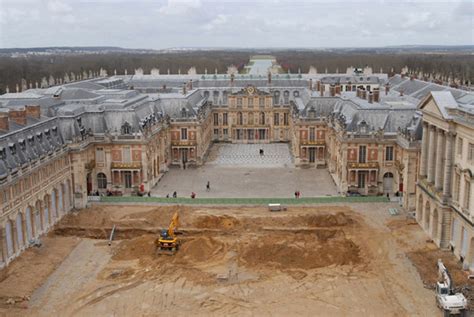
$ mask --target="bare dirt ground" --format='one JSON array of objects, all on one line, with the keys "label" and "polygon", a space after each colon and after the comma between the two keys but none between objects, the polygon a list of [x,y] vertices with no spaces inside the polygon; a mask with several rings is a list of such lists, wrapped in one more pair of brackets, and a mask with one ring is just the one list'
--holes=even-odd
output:
[{"label": "bare dirt ground", "polygon": [[[174,315],[179,316],[197,315],[314,316],[436,316],[441,314],[435,306],[434,292],[429,289],[436,275],[436,258],[440,255],[417,225],[407,222],[403,215],[391,217],[387,211],[394,204],[371,204],[344,206],[291,207],[282,213],[271,213],[265,208],[235,207],[214,207],[98,206],[66,216],[47,239],[44,248],[28,250],[3,271],[0,283],[0,313],[5,315],[150,316]],[[167,226],[174,211],[180,212],[182,247],[175,256],[156,256],[154,241],[160,229]],[[458,282],[465,281],[465,275],[449,253],[441,252],[448,264]],[[109,247],[106,240],[113,225],[117,226],[116,241]],[[22,299],[12,303],[9,298]]]}]

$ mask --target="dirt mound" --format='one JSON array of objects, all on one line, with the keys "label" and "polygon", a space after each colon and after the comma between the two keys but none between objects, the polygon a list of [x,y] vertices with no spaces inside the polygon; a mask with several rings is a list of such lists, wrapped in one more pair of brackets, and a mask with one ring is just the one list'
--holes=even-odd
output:
[{"label": "dirt mound", "polygon": [[210,237],[198,237],[190,239],[183,239],[181,247],[179,251],[176,255],[176,261],[181,262],[185,261],[188,263],[196,263],[205,262],[211,260],[216,260],[217,256],[223,257],[225,254],[225,244],[218,240],[214,238]]},{"label": "dirt mound", "polygon": [[354,223],[354,219],[342,212],[339,212],[335,214],[311,215],[306,216],[302,219],[308,226],[317,227],[325,227],[344,226],[349,225]]},{"label": "dirt mound", "polygon": [[209,215],[201,216],[194,222],[194,226],[198,228],[215,229],[222,229],[229,230],[236,229],[241,227],[241,222],[234,217],[229,216],[225,215],[221,216]]},{"label": "dirt mound", "polygon": [[114,253],[112,257],[113,260],[122,261],[132,260],[139,259],[145,257],[152,257],[156,254],[156,250],[155,243],[156,235],[143,235],[136,238],[121,241],[113,250]]},{"label": "dirt mound", "polygon": [[266,267],[271,266],[281,269],[310,269],[335,265],[357,264],[361,261],[359,248],[355,243],[341,235],[334,233],[333,238],[321,239],[316,235],[312,234],[298,234],[290,236],[284,235],[263,236],[256,244],[248,244],[239,252],[241,255],[241,261],[248,266],[262,266]]}]

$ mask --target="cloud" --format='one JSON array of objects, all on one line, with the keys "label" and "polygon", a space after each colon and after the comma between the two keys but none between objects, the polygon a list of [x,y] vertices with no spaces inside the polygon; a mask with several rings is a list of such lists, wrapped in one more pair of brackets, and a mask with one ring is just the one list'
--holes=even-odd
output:
[{"label": "cloud", "polygon": [[203,29],[207,31],[211,31],[226,24],[228,21],[228,16],[223,14],[218,14],[213,20],[203,26]]},{"label": "cloud", "polygon": [[158,12],[164,15],[185,15],[189,13],[191,11],[200,8],[202,4],[200,0],[168,0],[168,3],[158,9]]},{"label": "cloud", "polygon": [[47,8],[50,12],[60,14],[70,12],[72,11],[72,7],[66,3],[60,0],[49,0],[47,4]]}]

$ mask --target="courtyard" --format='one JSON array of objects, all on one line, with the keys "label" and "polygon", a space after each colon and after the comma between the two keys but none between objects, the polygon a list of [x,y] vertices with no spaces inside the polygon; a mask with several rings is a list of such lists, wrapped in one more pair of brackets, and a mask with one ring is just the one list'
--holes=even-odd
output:
[{"label": "courtyard", "polygon": [[[43,247],[28,249],[2,272],[0,283],[0,313],[9,316],[40,316],[63,315],[88,316],[146,316],[172,314],[176,316],[220,316],[227,315],[287,316],[297,314],[303,316],[433,316],[442,315],[435,305],[433,288],[436,278],[436,260],[441,257],[449,268],[457,286],[467,280],[451,253],[439,251],[419,226],[407,218],[402,209],[399,215],[390,215],[388,208],[398,208],[394,203],[359,203],[309,206],[290,206],[286,212],[272,213],[263,207],[220,206],[216,207],[108,205],[101,204],[67,215],[43,241]],[[179,211],[182,246],[175,256],[157,256],[154,243],[160,228],[166,227],[175,211]],[[109,247],[107,239],[114,224],[116,227],[115,240]]]},{"label": "courtyard", "polygon": [[[337,195],[337,189],[327,169],[307,169],[295,168],[287,144],[280,144],[214,144],[211,149],[206,163],[201,167],[183,169],[171,168],[151,191],[152,196],[163,197],[171,195],[175,190],[179,196],[189,197],[192,191],[196,193],[198,198],[287,198],[294,197],[295,191],[300,191],[303,197],[316,197]],[[206,182],[210,182],[210,191],[206,190]],[[259,149],[263,149],[263,155],[260,155]]]}]

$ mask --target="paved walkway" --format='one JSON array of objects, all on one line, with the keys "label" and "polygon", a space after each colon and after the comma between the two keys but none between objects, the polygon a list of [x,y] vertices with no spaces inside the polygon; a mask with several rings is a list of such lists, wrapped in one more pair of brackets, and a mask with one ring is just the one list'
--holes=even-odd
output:
[{"label": "paved walkway", "polygon": [[[213,144],[208,160],[203,166],[196,168],[188,168],[184,170],[177,168],[172,168],[151,191],[152,196],[159,197],[171,196],[173,192],[177,191],[179,197],[190,197],[191,193],[195,192],[198,198],[293,198],[296,190],[300,191],[303,197],[316,197],[337,195],[337,190],[332,178],[326,169],[304,169],[294,168],[291,155],[287,144]],[[210,191],[206,191],[206,183],[210,181]],[[259,154],[260,149],[264,150],[264,155]]]},{"label": "paved walkway", "polygon": [[[287,167],[294,167],[288,144],[274,143],[276,144],[215,144],[212,146],[208,160],[205,165],[228,167],[235,167],[239,166],[264,168]],[[263,155],[260,155],[260,150],[263,150]]]}]

